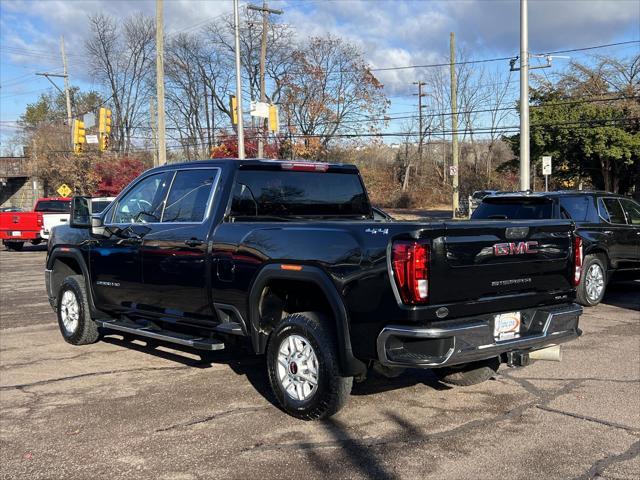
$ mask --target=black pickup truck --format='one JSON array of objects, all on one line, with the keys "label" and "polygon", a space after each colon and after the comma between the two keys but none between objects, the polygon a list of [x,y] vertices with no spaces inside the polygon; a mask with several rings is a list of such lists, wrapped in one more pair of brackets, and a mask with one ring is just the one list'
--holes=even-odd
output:
[{"label": "black pickup truck", "polygon": [[575,284],[580,275],[582,249],[568,220],[463,222],[439,221],[424,223],[376,221],[363,182],[355,166],[254,160],[209,160],[150,169],[133,182],[100,215],[91,215],[89,198],[74,197],[70,225],[56,227],[48,244],[46,282],[49,299],[57,314],[64,340],[75,345],[94,343],[101,335],[116,333],[205,350],[218,350],[244,339],[255,354],[265,354],[269,380],[283,410],[302,419],[322,418],[338,411],[348,398],[353,380],[364,380],[369,367],[390,375],[405,367],[433,369],[443,382],[465,386],[489,379],[501,364],[524,365],[542,351],[559,350],[559,344],[579,337],[580,306],[574,304]]}]

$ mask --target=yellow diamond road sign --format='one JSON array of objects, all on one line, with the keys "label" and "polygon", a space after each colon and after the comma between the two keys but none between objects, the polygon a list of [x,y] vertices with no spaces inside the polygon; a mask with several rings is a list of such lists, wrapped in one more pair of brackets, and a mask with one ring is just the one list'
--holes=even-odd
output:
[{"label": "yellow diamond road sign", "polygon": [[71,188],[65,184],[62,184],[57,190],[57,192],[60,196],[65,197],[67,197],[73,192]]}]

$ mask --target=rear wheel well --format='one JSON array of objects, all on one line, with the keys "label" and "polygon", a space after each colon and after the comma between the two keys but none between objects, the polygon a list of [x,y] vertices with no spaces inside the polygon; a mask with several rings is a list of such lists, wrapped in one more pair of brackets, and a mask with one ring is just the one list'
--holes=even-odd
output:
[{"label": "rear wheel well", "polygon": [[268,335],[282,318],[294,313],[311,311],[321,313],[330,318],[334,316],[333,311],[321,287],[312,282],[295,280],[275,279],[266,284],[261,293],[258,307],[259,317],[259,329]]}]

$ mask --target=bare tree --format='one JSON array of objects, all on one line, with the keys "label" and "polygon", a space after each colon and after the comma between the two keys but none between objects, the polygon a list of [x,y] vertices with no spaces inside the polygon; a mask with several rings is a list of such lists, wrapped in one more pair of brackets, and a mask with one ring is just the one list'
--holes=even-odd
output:
[{"label": "bare tree", "polygon": [[155,22],[149,17],[139,14],[126,19],[123,23],[105,15],[97,15],[89,17],[91,33],[86,45],[86,49],[89,56],[92,73],[106,86],[110,94],[106,102],[113,105],[113,145],[120,151],[127,152],[131,149],[133,133],[142,122],[142,115],[145,114],[152,87],[150,80],[153,76],[155,44]]},{"label": "bare tree", "polygon": [[202,72],[198,60],[201,55],[202,43],[197,35],[180,34],[167,43],[165,68],[167,113],[171,127],[169,137],[177,141],[182,145],[183,151],[187,160],[200,158],[210,145],[210,122],[207,114],[208,104],[204,94],[206,88]]},{"label": "bare tree", "polygon": [[[207,86],[212,95],[217,108],[230,119],[231,115],[228,99],[228,95],[236,90],[233,87],[235,52],[233,16],[229,15],[212,23],[203,30],[203,38],[207,47],[200,60],[210,82]],[[270,22],[267,38],[267,54],[265,66],[265,74],[267,89],[267,101],[271,103],[279,103],[282,94],[284,78],[294,65],[295,42],[293,29],[288,25]],[[245,98],[258,99],[260,86],[259,69],[261,45],[260,13],[243,8],[240,35],[241,58]]]},{"label": "bare tree", "polygon": [[375,132],[388,106],[388,101],[383,91],[383,86],[366,66],[362,53],[357,47],[339,38],[330,35],[325,37],[315,37],[310,39],[294,53],[295,67],[283,80],[284,92],[283,103],[288,124],[295,130],[290,133],[319,139],[322,147],[326,148],[328,143],[338,135],[356,135],[367,132]]}]

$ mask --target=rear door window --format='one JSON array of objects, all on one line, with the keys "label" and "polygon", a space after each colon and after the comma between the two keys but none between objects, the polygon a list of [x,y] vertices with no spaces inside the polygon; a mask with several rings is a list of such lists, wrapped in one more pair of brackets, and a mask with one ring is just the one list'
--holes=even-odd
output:
[{"label": "rear door window", "polygon": [[162,218],[162,222],[174,222],[197,223],[202,222],[206,217],[209,209],[212,190],[214,184],[218,173],[218,169],[194,169],[190,170],[178,171],[172,183]]},{"label": "rear door window", "polygon": [[626,224],[626,218],[623,210],[618,199],[614,198],[599,198],[599,208],[600,214],[604,219],[610,223],[615,224]]},{"label": "rear door window", "polygon": [[632,200],[625,199],[620,201],[623,208],[626,213],[628,222],[633,225],[640,225],[640,204],[639,204]]}]

